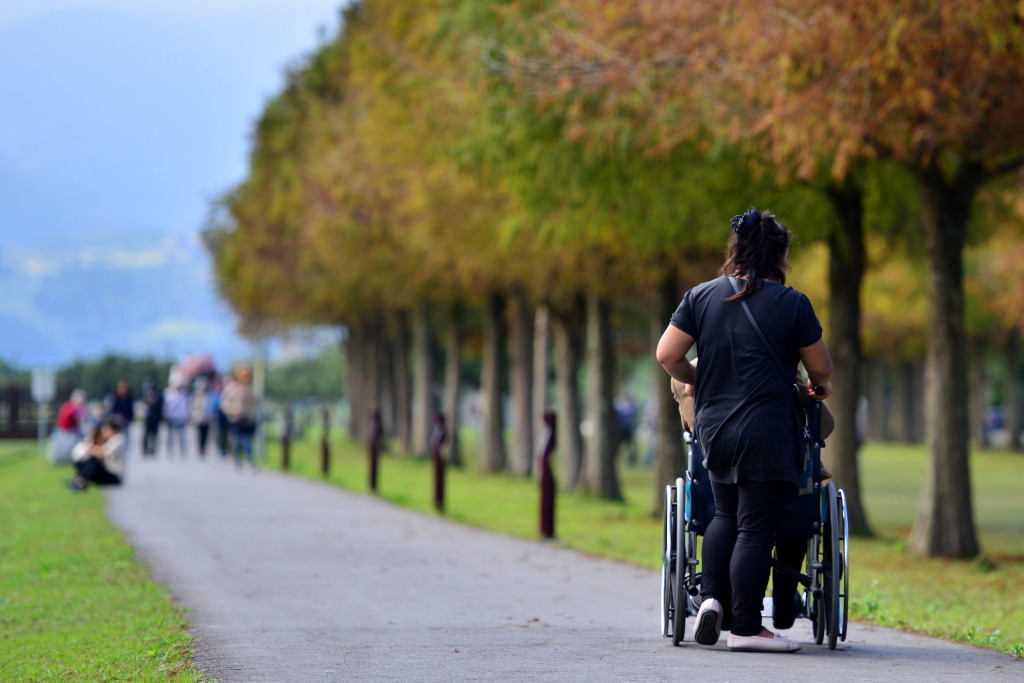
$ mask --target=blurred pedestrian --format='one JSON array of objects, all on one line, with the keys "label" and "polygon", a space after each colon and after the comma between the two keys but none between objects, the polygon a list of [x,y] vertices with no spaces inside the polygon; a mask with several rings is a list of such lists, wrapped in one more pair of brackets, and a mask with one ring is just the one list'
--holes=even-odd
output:
[{"label": "blurred pedestrian", "polygon": [[207,391],[207,401],[206,410],[211,427],[216,427],[215,444],[217,451],[222,458],[227,456],[229,445],[228,422],[226,416],[221,408],[221,396],[224,385],[223,377],[215,374],[211,378]]},{"label": "blurred pedestrian", "polygon": [[163,419],[163,390],[154,382],[150,380],[145,384],[143,398],[146,408],[144,427],[143,450],[143,456],[156,456],[157,440],[160,425]]},{"label": "blurred pedestrian", "polygon": [[627,391],[615,398],[613,404],[619,437],[619,448],[625,447],[627,452],[627,463],[635,466],[638,456],[635,435],[638,424],[639,407],[632,394]]},{"label": "blurred pedestrian", "polygon": [[190,412],[189,405],[189,398],[184,384],[179,379],[166,389],[164,393],[163,410],[163,416],[167,426],[167,454],[169,458],[173,454],[175,441],[178,445],[178,450],[183,459],[187,454],[187,449],[185,429],[188,422]]},{"label": "blurred pedestrian", "polygon": [[189,415],[189,421],[196,429],[198,456],[205,457],[207,444],[211,423],[210,415],[207,410],[208,405],[210,401],[208,380],[204,377],[199,377],[195,379],[194,389],[190,400]]},{"label": "blurred pedestrian", "polygon": [[125,441],[125,450],[128,451],[130,444],[130,434],[131,426],[134,420],[134,398],[128,381],[122,378],[117,380],[114,397],[109,413],[110,419],[118,426],[119,430]]},{"label": "blurred pedestrian", "polygon": [[76,444],[84,437],[84,430],[88,420],[88,415],[86,403],[86,393],[81,389],[76,388],[70,394],[69,398],[59,408],[56,420],[56,428],[51,440],[48,454],[51,464],[67,464],[72,462],[72,451]]},{"label": "blurred pedestrian", "polygon": [[76,471],[76,477],[66,483],[71,490],[84,491],[90,482],[99,485],[121,484],[124,476],[124,456],[125,438],[119,433],[116,423],[112,420],[100,422],[89,437],[83,440],[73,449],[72,456]]},{"label": "blurred pedestrian", "polygon": [[235,458],[236,464],[241,465],[241,460],[244,455],[247,464],[251,467],[253,462],[252,440],[256,427],[255,415],[256,403],[255,395],[251,383],[251,372],[247,365],[237,365],[233,377],[227,382],[220,396],[220,404],[228,423],[230,450]]}]

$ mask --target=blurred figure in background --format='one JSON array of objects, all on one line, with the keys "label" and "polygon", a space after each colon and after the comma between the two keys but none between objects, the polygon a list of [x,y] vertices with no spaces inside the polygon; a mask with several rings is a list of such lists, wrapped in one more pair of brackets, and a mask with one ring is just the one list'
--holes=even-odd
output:
[{"label": "blurred figure in background", "polygon": [[129,383],[123,378],[116,381],[115,395],[111,406],[109,418],[118,426],[119,430],[125,441],[125,449],[127,453],[130,442],[130,434],[131,426],[134,420],[134,398]]},{"label": "blurred figure in background", "polygon": [[190,399],[189,414],[189,422],[196,427],[198,455],[205,458],[207,444],[211,422],[207,409],[210,402],[210,395],[208,381],[205,377],[199,377],[195,379],[194,390]]},{"label": "blurred figure in background", "polygon": [[72,462],[72,451],[84,435],[84,431],[88,418],[86,402],[86,393],[81,389],[76,388],[71,393],[68,400],[60,406],[56,420],[56,428],[50,443],[49,454],[49,459],[52,464],[67,464]]},{"label": "blurred figure in background", "polygon": [[160,424],[163,418],[163,393],[153,380],[147,380],[144,386],[143,398],[146,408],[143,443],[143,455],[150,456],[155,456],[159,429]]},{"label": "blurred figure in background", "polygon": [[177,442],[180,455],[184,458],[187,454],[187,450],[185,429],[189,418],[189,398],[184,384],[179,380],[174,382],[164,391],[163,416],[168,428],[167,439],[167,454],[169,458],[173,454],[175,441]]},{"label": "blurred figure in background", "polygon": [[227,418],[230,445],[230,449],[234,456],[236,464],[240,465],[243,454],[250,468],[253,464],[252,439],[256,427],[255,418],[256,400],[251,381],[251,371],[247,365],[238,365],[235,369],[233,378],[227,382],[220,396],[221,409]]},{"label": "blurred figure in background", "polygon": [[104,421],[98,425],[90,436],[83,440],[73,449],[72,456],[76,471],[76,477],[66,483],[68,487],[76,491],[84,491],[91,482],[99,485],[120,484],[124,475],[124,455],[125,439],[118,431],[115,421]]},{"label": "blurred figure in background", "polygon": [[211,424],[216,424],[217,431],[216,438],[216,446],[221,457],[227,457],[229,445],[228,420],[221,406],[221,397],[225,382],[224,377],[217,375],[212,380],[208,392],[208,399],[207,410],[210,415]]},{"label": "blurred figure in background", "polygon": [[619,435],[619,448],[625,447],[627,452],[627,463],[634,466],[638,459],[635,435],[638,424],[639,407],[632,394],[627,391],[615,398],[613,404]]}]

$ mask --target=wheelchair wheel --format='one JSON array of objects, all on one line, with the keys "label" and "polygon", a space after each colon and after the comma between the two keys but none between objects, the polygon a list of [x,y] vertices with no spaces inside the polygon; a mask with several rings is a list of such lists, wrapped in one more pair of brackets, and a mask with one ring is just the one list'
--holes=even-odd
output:
[{"label": "wheelchair wheel", "polygon": [[822,535],[820,531],[812,535],[808,542],[807,563],[807,572],[811,579],[810,586],[807,590],[808,610],[807,614],[812,622],[812,627],[815,643],[819,645],[823,643],[825,631],[823,578]]},{"label": "wheelchair wheel", "polygon": [[840,584],[840,575],[842,571],[842,561],[840,553],[840,516],[838,496],[834,484],[829,482],[826,489],[828,508],[828,518],[824,524],[824,552],[826,561],[823,574],[825,628],[828,638],[828,648],[835,650],[839,635],[841,595]]},{"label": "wheelchair wheel", "polygon": [[840,615],[839,634],[839,639],[845,642],[847,633],[848,619],[849,587],[849,542],[847,506],[845,493],[841,488],[838,492],[839,514],[839,527],[841,534],[839,538],[840,559],[841,563],[839,566],[842,580],[839,604]]},{"label": "wheelchair wheel", "polygon": [[676,482],[675,511],[675,519],[674,540],[675,554],[674,573],[672,577],[673,611],[672,642],[675,647],[684,639],[686,617],[688,613],[688,595],[686,589],[686,576],[688,572],[685,553],[686,517],[686,488],[682,478],[678,478]]},{"label": "wheelchair wheel", "polygon": [[670,637],[672,633],[672,617],[674,608],[672,590],[672,579],[674,575],[675,553],[673,542],[675,529],[674,514],[674,487],[667,484],[665,492],[664,523],[663,532],[663,553],[661,599],[661,628],[663,637]]}]

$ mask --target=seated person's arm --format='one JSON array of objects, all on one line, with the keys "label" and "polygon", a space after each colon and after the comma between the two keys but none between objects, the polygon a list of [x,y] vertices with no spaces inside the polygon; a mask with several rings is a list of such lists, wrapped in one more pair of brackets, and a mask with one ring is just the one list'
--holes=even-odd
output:
[{"label": "seated person's arm", "polygon": [[694,338],[673,325],[669,325],[660,340],[656,352],[656,357],[658,361],[666,370],[671,377],[686,384],[695,384],[696,380],[695,370],[692,364],[687,360],[686,355],[695,342]]},{"label": "seated person's arm", "polygon": [[118,462],[122,460],[124,455],[125,441],[121,435],[117,434],[107,440],[104,446],[104,454],[102,460],[107,461]]},{"label": "seated person's arm", "polygon": [[[811,345],[800,349],[800,356],[808,375],[808,390],[814,398],[821,399],[828,398],[832,392],[831,379],[834,369],[830,354],[822,338]],[[819,395],[813,392],[813,386],[819,386],[824,388],[824,393]]]}]

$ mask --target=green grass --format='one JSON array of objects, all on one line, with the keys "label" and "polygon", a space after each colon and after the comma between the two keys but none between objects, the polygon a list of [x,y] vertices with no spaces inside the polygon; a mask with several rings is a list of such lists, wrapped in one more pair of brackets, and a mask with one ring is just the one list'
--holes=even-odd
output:
[{"label": "green grass", "polygon": [[1024,563],[1024,455],[997,451],[975,452],[971,458],[971,471],[975,516],[983,554],[974,560],[923,560],[907,553],[906,544],[915,515],[926,466],[925,447],[872,443],[864,452],[860,466],[867,514],[877,536],[873,539],[854,539],[851,543],[851,592],[853,617],[864,621],[910,630],[1024,656]]},{"label": "green grass", "polygon": [[35,443],[0,443],[0,681],[74,680],[199,681],[204,679],[190,664],[190,640],[185,630],[185,619],[164,589],[153,584],[131,548],[105,518],[103,497],[95,489],[78,495],[63,487],[71,469],[52,467],[36,455]]},{"label": "green grass", "polygon": [[[904,629],[1024,656],[1024,560],[1024,455],[993,451],[972,455],[972,475],[977,525],[985,555],[974,560],[922,560],[904,550],[923,481],[926,458],[924,447],[871,443],[862,453],[861,468],[865,505],[877,537],[851,539],[851,616],[856,620]],[[661,519],[649,517],[654,488],[650,470],[625,468],[621,473],[626,503],[608,502],[578,493],[558,493],[556,531],[561,546],[650,568],[661,567]],[[535,482],[480,474],[471,467],[448,470],[446,516],[460,522],[526,538],[538,537],[538,490]],[[427,460],[384,456],[379,471],[379,496],[415,510],[432,512],[432,471]],[[338,438],[332,442],[332,467],[329,481],[352,491],[368,492],[368,466],[365,446]],[[292,472],[319,478],[319,445],[314,440],[292,444]],[[270,464],[276,468],[280,462],[280,447],[271,443],[268,452]]]}]

